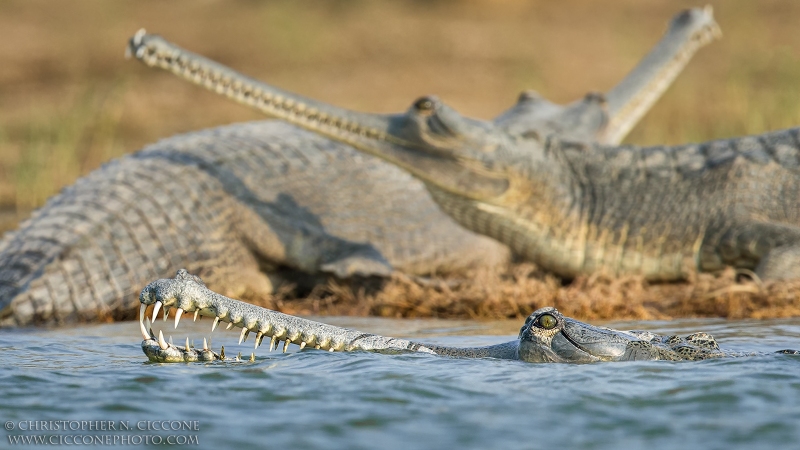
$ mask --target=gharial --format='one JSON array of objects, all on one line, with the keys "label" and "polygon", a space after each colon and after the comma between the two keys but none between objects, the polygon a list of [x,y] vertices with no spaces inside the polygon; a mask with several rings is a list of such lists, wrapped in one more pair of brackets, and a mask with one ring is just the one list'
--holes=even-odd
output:
[{"label": "gharial", "polygon": [[[257,294],[268,293],[284,276],[295,282],[306,276],[312,285],[322,276],[384,276],[395,270],[414,275],[452,273],[471,266],[503,264],[509,256],[507,247],[463,229],[437,207],[421,183],[396,167],[342,145],[280,122],[270,121],[233,125],[175,136],[109,163],[65,189],[0,242],[0,326],[91,320],[104,316],[134,316],[136,294],[148,280],[163,277],[182,267],[201,275],[214,287],[234,296],[246,290]],[[718,33],[710,9],[687,11],[678,15],[659,44],[607,97],[607,105],[596,95],[562,108],[530,93],[522,96],[519,103],[496,120],[497,127],[519,133],[558,134],[580,140],[617,142],[653,103],[698,49]],[[134,54],[154,40],[148,38],[135,41]]]},{"label": "gharial", "polygon": [[[139,35],[131,41],[132,52],[146,64],[161,66],[277,118],[350,145],[404,169],[422,181],[440,208],[469,230],[497,239],[523,258],[565,278],[601,272],[611,275],[636,274],[651,280],[682,280],[699,271],[717,271],[729,266],[753,271],[762,279],[791,279],[800,277],[800,128],[746,137],[695,144],[642,148],[571,141],[568,136],[546,135],[464,117],[434,97],[419,98],[405,113],[390,115],[358,113],[313,101],[253,80],[194,57],[156,37]],[[211,74],[197,80],[197,73]]]},{"label": "gharial", "polygon": [[[154,305],[152,315],[154,321],[162,307],[166,319],[169,309],[175,308],[175,328],[177,328],[183,313],[194,313],[195,321],[199,315],[213,317],[212,332],[221,321],[242,329],[238,344],[246,340],[250,332],[255,334],[254,347],[258,348],[264,338],[270,339],[270,352],[283,340],[283,352],[292,343],[299,345],[301,349],[308,347],[331,351],[372,351],[388,353],[419,352],[453,357],[510,359],[531,362],[564,362],[583,363],[603,361],[668,360],[698,360],[731,356],[743,356],[755,354],[722,351],[712,336],[705,333],[695,333],[683,338],[675,335],[662,336],[646,331],[622,331],[590,325],[561,315],[554,307],[540,308],[528,317],[515,341],[483,347],[460,348],[421,343],[333,326],[270,310],[222,296],[208,289],[199,278],[181,269],[174,279],[163,279],[152,282],[143,289],[140,296],[140,327],[143,339],[142,350],[152,362],[181,362],[225,360],[224,346],[219,353],[210,350],[205,338],[202,348],[192,348],[187,337],[185,345],[177,346],[165,340],[160,330],[157,338],[145,321],[146,307]],[[797,350],[782,350],[777,353],[800,354]],[[253,352],[249,360],[256,360]]]}]

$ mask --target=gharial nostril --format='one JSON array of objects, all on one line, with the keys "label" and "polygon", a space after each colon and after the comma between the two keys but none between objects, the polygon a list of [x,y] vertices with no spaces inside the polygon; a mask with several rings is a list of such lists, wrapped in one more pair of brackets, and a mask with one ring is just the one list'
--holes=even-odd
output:
[{"label": "gharial nostril", "polygon": [[544,99],[537,91],[533,90],[525,90],[520,93],[518,97],[518,102],[522,103],[532,101],[538,101]]}]

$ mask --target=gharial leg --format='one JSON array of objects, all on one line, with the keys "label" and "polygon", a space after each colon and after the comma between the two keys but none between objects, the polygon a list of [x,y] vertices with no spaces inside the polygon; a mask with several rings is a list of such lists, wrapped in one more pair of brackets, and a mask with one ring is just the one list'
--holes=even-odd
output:
[{"label": "gharial leg", "polygon": [[241,220],[237,227],[244,240],[254,253],[267,262],[302,270],[307,273],[327,273],[340,278],[347,278],[351,276],[388,276],[393,270],[389,263],[374,246],[367,243],[352,242],[327,233],[324,227],[305,220],[294,218],[289,214],[279,214],[266,204],[253,201],[248,208],[241,208]]},{"label": "gharial leg", "polygon": [[790,279],[800,279],[800,243],[773,248],[768,254],[763,257],[756,268],[756,274],[763,279],[785,280]]},{"label": "gharial leg", "polygon": [[752,222],[733,227],[726,232],[716,241],[716,246],[713,242],[704,244],[707,250],[704,254],[707,267],[710,254],[714,254],[718,262],[740,268],[745,268],[754,270],[757,276],[763,280],[777,280],[800,279],[800,227],[775,223]]},{"label": "gharial leg", "polygon": [[[259,132],[256,126],[251,130],[198,133],[188,138],[169,140],[161,144],[166,150],[140,156],[139,159],[165,160],[174,164],[193,167],[213,188],[204,191],[218,197],[217,213],[206,219],[215,224],[206,239],[225,234],[214,247],[204,246],[209,262],[203,264],[201,274],[212,286],[230,296],[239,296],[246,291],[261,294],[271,293],[273,286],[263,269],[280,267],[298,270],[308,274],[328,273],[344,279],[353,275],[372,276],[388,276],[392,270],[391,266],[375,247],[365,242],[357,242],[337,236],[328,230],[321,215],[303,206],[302,201],[294,198],[295,194],[302,198],[304,192],[319,189],[320,178],[310,179],[306,173],[313,159],[320,153],[311,149],[299,156],[298,146],[303,142],[284,142],[280,149],[295,156],[277,156],[266,144],[272,137],[268,131]],[[272,197],[258,190],[256,185],[244,181],[259,169],[262,176],[272,176],[281,170],[289,172],[279,174],[285,182],[274,187],[274,179],[266,182],[279,191]],[[226,152],[236,157],[222,165],[217,159]],[[215,151],[200,151],[211,146]],[[249,168],[243,171],[240,165],[245,165]],[[228,143],[237,147],[227,149]],[[367,178],[365,185],[374,181]],[[289,170],[281,164],[291,165]],[[330,189],[342,188],[338,184]]]},{"label": "gharial leg", "polygon": [[259,263],[252,253],[244,246],[238,243],[232,243],[226,255],[226,261],[204,267],[198,271],[212,288],[227,296],[240,297],[247,295],[259,298],[266,297],[274,292],[273,284],[268,276],[260,270]]}]

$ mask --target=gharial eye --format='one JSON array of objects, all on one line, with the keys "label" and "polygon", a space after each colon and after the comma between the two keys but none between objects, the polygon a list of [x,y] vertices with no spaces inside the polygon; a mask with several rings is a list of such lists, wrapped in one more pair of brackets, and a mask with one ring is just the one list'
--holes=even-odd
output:
[{"label": "gharial eye", "polygon": [[434,110],[434,99],[430,97],[423,97],[414,102],[414,107],[416,110],[426,112]]},{"label": "gharial eye", "polygon": [[544,314],[539,317],[536,323],[539,327],[548,330],[554,328],[557,324],[557,319],[553,315],[549,314]]}]

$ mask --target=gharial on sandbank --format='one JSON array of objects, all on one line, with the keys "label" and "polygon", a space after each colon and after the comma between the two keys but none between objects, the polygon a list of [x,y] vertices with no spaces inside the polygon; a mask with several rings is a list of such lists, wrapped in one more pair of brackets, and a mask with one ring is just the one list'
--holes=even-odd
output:
[{"label": "gharial on sandbank", "polygon": [[643,148],[576,141],[554,135],[507,128],[503,124],[464,117],[432,95],[415,100],[405,113],[383,115],[354,112],[299,96],[255,80],[175,46],[156,36],[139,33],[130,40],[131,53],[148,65],[162,67],[260,111],[326,137],[342,142],[399,167],[421,180],[440,208],[465,228],[506,244],[516,255],[566,279],[601,272],[616,276],[633,274],[660,281],[683,280],[698,272],[712,272],[731,267],[753,271],[761,280],[800,279],[800,128],[703,143]]},{"label": "gharial on sandbank", "polygon": [[[264,299],[278,286],[294,284],[310,290],[331,280],[383,279],[393,273],[415,276],[459,274],[469,269],[505,266],[511,254],[506,245],[464,229],[439,209],[422,183],[402,170],[329,139],[321,138],[282,122],[268,121],[232,125],[173,136],[109,163],[54,196],[28,220],[0,240],[0,327],[133,318],[139,289],[150,280],[167,276],[184,267],[202,276],[214,288],[229,295],[247,294]],[[529,92],[522,95],[519,103],[496,119],[498,126],[521,133],[556,134],[578,141],[618,142],[662,93],[698,49],[719,34],[710,10],[694,9],[679,14],[655,49],[619,84],[604,96],[591,95],[563,108]]]}]

